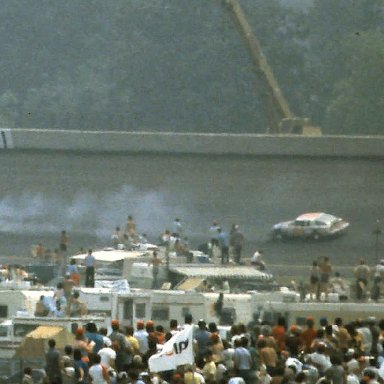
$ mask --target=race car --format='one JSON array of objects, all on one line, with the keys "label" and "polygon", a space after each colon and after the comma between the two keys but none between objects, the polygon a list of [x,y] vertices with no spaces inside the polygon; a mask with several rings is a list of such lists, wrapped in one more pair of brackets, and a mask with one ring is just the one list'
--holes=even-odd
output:
[{"label": "race car", "polygon": [[311,238],[316,240],[321,238],[332,237],[342,233],[346,231],[350,224],[343,219],[327,213],[319,212],[314,212],[312,213],[306,213],[302,214],[295,219],[275,224],[272,229],[272,235],[275,239],[298,238]]}]

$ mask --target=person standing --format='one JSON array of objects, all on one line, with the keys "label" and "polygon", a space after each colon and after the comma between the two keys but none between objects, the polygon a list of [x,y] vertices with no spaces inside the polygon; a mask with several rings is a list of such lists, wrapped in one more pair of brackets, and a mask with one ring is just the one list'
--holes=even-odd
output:
[{"label": "person standing", "polygon": [[210,249],[211,257],[214,253],[214,247],[219,247],[218,234],[219,236],[218,230],[220,227],[218,221],[214,220],[212,224],[209,229],[210,241]]},{"label": "person standing", "polygon": [[59,277],[64,275],[65,273],[65,269],[67,264],[67,260],[68,240],[68,236],[66,230],[62,230],[60,235],[59,242],[59,248],[57,254],[58,255]]},{"label": "person standing", "polygon": [[320,270],[317,261],[313,261],[312,266],[310,270],[310,290],[309,294],[310,296],[310,300],[319,300],[320,288]]},{"label": "person standing", "polygon": [[243,378],[246,383],[247,383],[249,379],[252,362],[251,354],[247,348],[248,344],[248,338],[244,336],[242,338],[236,339],[234,344],[235,348],[233,359],[234,363],[234,367],[238,375]]},{"label": "person standing", "polygon": [[152,285],[152,289],[154,289],[158,288],[158,280],[159,268],[162,263],[162,261],[159,257],[158,259],[158,255],[157,251],[153,251],[153,256],[150,260],[148,264],[152,266],[152,274],[153,278]]},{"label": "person standing", "polygon": [[310,353],[312,344],[315,339],[317,334],[317,329],[316,331],[315,326],[314,317],[310,316],[306,318],[306,322],[305,323],[306,327],[302,333],[301,336],[303,344],[303,351],[306,353]]},{"label": "person standing", "polygon": [[172,236],[176,238],[180,239],[182,238],[183,230],[182,224],[180,219],[176,217],[173,223],[173,229]]},{"label": "person standing", "polygon": [[92,354],[91,357],[92,364],[89,369],[88,373],[88,377],[91,378],[91,382],[94,384],[107,384],[111,381],[109,377],[108,372],[101,364],[101,356],[97,354]]},{"label": "person standing", "polygon": [[120,244],[122,243],[122,238],[120,228],[118,225],[115,229],[115,230],[111,237],[112,245],[114,249],[118,249]]},{"label": "person standing", "polygon": [[132,349],[130,344],[123,333],[121,333],[118,320],[112,320],[111,325],[112,331],[109,336],[112,343],[112,346],[116,353],[115,363],[117,371],[128,370],[129,365],[132,363]]},{"label": "person standing", "polygon": [[230,236],[230,244],[233,249],[234,259],[237,264],[241,263],[240,262],[242,250],[243,243],[244,241],[244,237],[242,233],[241,233],[239,229],[239,225],[235,224]]},{"label": "person standing", "polygon": [[100,349],[104,347],[104,341],[103,337],[98,331],[96,324],[92,322],[90,322],[85,325],[85,336],[89,342],[93,342],[94,344],[93,348],[92,353],[98,353]]},{"label": "person standing", "polygon": [[210,344],[210,338],[211,334],[208,330],[206,326],[206,322],[202,319],[201,318],[198,322],[198,328],[195,332],[194,337],[194,339],[196,343],[196,352],[197,360],[199,361],[203,359],[204,359],[205,355],[209,348]]},{"label": "person standing", "polygon": [[54,382],[60,384],[62,383],[61,364],[60,365],[61,359],[60,353],[56,346],[56,341],[53,339],[48,339],[48,350],[45,356],[46,360],[46,365],[45,370],[50,382]]},{"label": "person standing", "polygon": [[43,247],[42,243],[38,243],[35,248],[33,252],[35,257],[36,257],[40,260],[38,261],[42,261],[44,257],[44,251],[45,251]]},{"label": "person standing", "polygon": [[136,224],[132,216],[130,215],[129,214],[126,225],[125,232],[132,240],[134,242],[138,241],[137,240],[137,235]]},{"label": "person standing", "polygon": [[144,322],[142,320],[138,320],[136,324],[136,330],[133,335],[138,341],[139,343],[139,352],[142,357],[148,350],[149,349],[148,344],[148,337],[149,335],[144,326]]},{"label": "person standing", "polygon": [[[229,240],[227,235],[220,227],[218,230],[218,240],[221,251],[221,264],[228,263],[229,263]],[[237,262],[240,263],[240,260]]]},{"label": "person standing", "polygon": [[59,249],[63,254],[67,254],[66,253],[68,249],[68,236],[66,230],[62,230],[61,233],[59,241]]},{"label": "person standing", "polygon": [[216,372],[217,370],[216,365],[213,359],[213,353],[211,350],[207,350],[204,359],[205,363],[201,371],[202,374],[205,380],[205,384],[212,384],[216,383]]},{"label": "person standing", "polygon": [[360,261],[358,265],[354,268],[354,273],[356,280],[356,297],[358,301],[365,299],[366,290],[368,282],[368,279],[370,275],[370,269],[368,265],[367,266],[364,259],[360,259]]},{"label": "person standing", "polygon": [[95,264],[95,258],[92,253],[92,249],[89,249],[88,253],[84,260],[86,269],[85,274],[85,286],[88,287],[94,287]]},{"label": "person standing", "polygon": [[88,380],[88,375],[89,367],[87,363],[82,359],[82,353],[81,349],[77,348],[76,347],[73,351],[74,362],[75,374],[75,383],[82,384],[86,384]]},{"label": "person standing", "polygon": [[329,284],[330,278],[333,268],[328,257],[324,256],[320,262],[319,264],[320,276],[320,294],[324,292],[326,302],[328,299]]},{"label": "person standing", "polygon": [[218,318],[221,318],[223,308],[224,304],[224,294],[225,293],[221,292],[219,294],[218,300],[214,303],[214,307],[215,313]]},{"label": "person standing", "polygon": [[381,284],[383,280],[384,274],[384,259],[381,259],[372,272],[373,272],[373,284],[371,292],[371,298],[376,301],[379,299],[381,294],[380,289]]},{"label": "person standing", "polygon": [[112,343],[110,339],[109,338],[105,338],[103,347],[99,350],[98,354],[101,358],[101,362],[100,363],[105,369],[110,370],[111,368],[114,369],[115,367],[116,352],[112,347]]}]

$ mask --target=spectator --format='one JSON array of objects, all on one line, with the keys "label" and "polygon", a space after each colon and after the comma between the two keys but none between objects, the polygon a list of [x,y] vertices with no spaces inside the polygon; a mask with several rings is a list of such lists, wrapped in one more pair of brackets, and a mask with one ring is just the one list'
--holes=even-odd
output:
[{"label": "spectator", "polygon": [[110,380],[107,369],[105,369],[101,363],[101,356],[97,354],[92,354],[91,357],[91,362],[92,364],[89,369],[88,374],[92,384],[109,384]]},{"label": "spectator", "polygon": [[95,264],[95,258],[93,254],[92,253],[92,249],[89,249],[87,255],[84,260],[85,265],[86,269],[85,274],[85,286],[88,287],[94,287]]},{"label": "spectator", "polygon": [[142,320],[138,320],[136,324],[136,330],[133,335],[138,341],[139,343],[139,351],[140,355],[144,355],[147,351],[149,347],[148,346],[148,338],[149,334],[148,333],[144,328],[144,323]]},{"label": "spectator", "polygon": [[32,378],[32,371],[31,367],[25,367],[23,372],[24,374],[22,380],[22,384],[34,384],[34,382]]},{"label": "spectator", "polygon": [[46,360],[46,365],[45,370],[48,377],[50,381],[55,381],[61,384],[62,380],[61,366],[60,361],[61,363],[61,356],[59,351],[56,347],[56,341],[53,339],[48,339],[48,350],[45,356]]},{"label": "spectator", "polygon": [[112,331],[109,336],[112,343],[112,347],[116,353],[115,363],[117,371],[121,371],[123,370],[128,371],[129,366],[132,361],[132,350],[131,346],[123,333],[120,332],[119,324],[119,320],[112,320],[111,325]]}]

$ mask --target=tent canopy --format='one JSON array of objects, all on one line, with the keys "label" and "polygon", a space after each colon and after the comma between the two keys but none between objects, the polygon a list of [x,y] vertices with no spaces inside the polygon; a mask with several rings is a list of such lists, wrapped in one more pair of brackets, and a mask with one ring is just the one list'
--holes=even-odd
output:
[{"label": "tent canopy", "polygon": [[[111,263],[120,261],[128,258],[133,259],[139,258],[147,255],[145,251],[136,251],[116,250],[107,248],[109,249],[95,251],[92,253],[95,258],[96,262],[104,262]],[[70,258],[78,261],[83,262],[87,254],[74,255]]]},{"label": "tent canopy", "polygon": [[56,348],[62,351],[64,350],[65,345],[73,345],[74,341],[74,335],[69,332],[66,328],[57,326],[38,326],[36,329],[27,334],[23,340],[20,345],[16,350],[15,357],[18,357],[27,359],[40,358],[45,356],[45,354],[48,349],[48,340],[53,338],[56,342]]}]

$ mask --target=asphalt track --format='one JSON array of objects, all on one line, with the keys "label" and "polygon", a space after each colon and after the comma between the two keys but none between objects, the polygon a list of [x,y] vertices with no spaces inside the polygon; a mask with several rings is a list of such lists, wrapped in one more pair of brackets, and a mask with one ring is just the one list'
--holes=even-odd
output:
[{"label": "asphalt track", "polygon": [[[115,225],[123,226],[129,213],[135,218],[139,232],[146,233],[153,243],[163,230],[171,227],[174,218],[179,216],[193,248],[208,239],[208,228],[213,219],[219,220],[222,227],[228,232],[232,223],[238,223],[246,238],[244,256],[249,258],[256,249],[263,249],[268,263],[281,265],[293,269],[297,266],[308,266],[318,257],[328,255],[334,265],[353,266],[360,257],[365,257],[369,264],[374,264],[378,258],[384,257],[384,235],[373,235],[377,219],[381,220],[384,229],[384,161],[379,159],[252,157],[98,154],[6,151],[0,153],[0,255],[8,260],[11,255],[16,260],[30,258],[30,246],[39,242],[50,248],[57,248],[60,230],[66,229],[69,234],[71,253],[81,247],[97,247],[108,244]],[[344,236],[329,241],[302,241],[274,242],[269,239],[270,228],[276,222],[289,219],[307,211],[323,211],[337,215],[351,221],[350,231]]]}]

